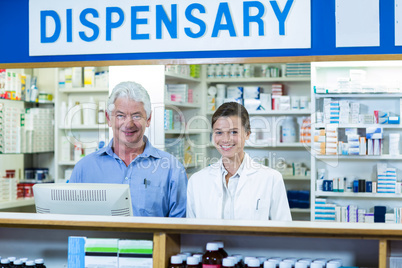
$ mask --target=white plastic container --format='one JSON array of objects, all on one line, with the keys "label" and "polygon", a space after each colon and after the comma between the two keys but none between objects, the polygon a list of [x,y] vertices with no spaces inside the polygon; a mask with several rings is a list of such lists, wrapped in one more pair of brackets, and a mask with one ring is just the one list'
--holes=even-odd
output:
[{"label": "white plastic container", "polygon": [[292,117],[286,117],[282,125],[282,143],[295,143],[297,140],[297,124],[294,118]]}]

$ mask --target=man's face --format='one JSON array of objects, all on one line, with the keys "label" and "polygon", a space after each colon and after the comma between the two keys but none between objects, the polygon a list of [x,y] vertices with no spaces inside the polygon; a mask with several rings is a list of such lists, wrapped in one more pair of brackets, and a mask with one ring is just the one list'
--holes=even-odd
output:
[{"label": "man's face", "polygon": [[114,144],[117,145],[124,146],[128,148],[140,148],[143,144],[143,136],[146,129],[150,125],[151,117],[147,120],[146,112],[144,106],[142,102],[137,102],[133,100],[126,98],[117,98],[114,104],[115,105],[114,109],[111,113],[111,115],[107,114],[107,118],[109,127],[112,127],[113,132]]}]

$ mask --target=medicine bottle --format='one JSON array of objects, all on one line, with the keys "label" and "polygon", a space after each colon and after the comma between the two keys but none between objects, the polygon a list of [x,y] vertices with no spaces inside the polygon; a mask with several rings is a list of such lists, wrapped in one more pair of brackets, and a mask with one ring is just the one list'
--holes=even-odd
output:
[{"label": "medicine bottle", "polygon": [[199,260],[198,258],[193,256],[189,256],[188,258],[187,256],[187,268],[199,268]]},{"label": "medicine bottle", "polygon": [[180,256],[175,256],[177,255],[173,256],[172,255],[170,263],[168,267],[169,268],[183,268],[183,264],[182,257]]},{"label": "medicine bottle", "polygon": [[202,263],[202,267],[205,268],[221,268],[222,264],[222,261],[223,257],[219,251],[218,245],[215,243],[207,243],[206,247],[206,251],[207,250],[203,256]]},{"label": "medicine bottle", "polygon": [[38,268],[46,268],[46,266],[44,264],[44,260],[40,258],[41,259],[35,259],[35,267]]},{"label": "medicine bottle", "polygon": [[247,268],[249,267],[249,264],[250,260],[255,259],[257,258],[248,256],[244,258],[244,267]]},{"label": "medicine bottle", "polygon": [[228,257],[228,253],[224,250],[224,242],[222,241],[215,241],[213,242],[218,244],[219,251],[223,257],[224,258]]},{"label": "medicine bottle", "polygon": [[7,257],[7,259],[1,259],[0,263],[1,265],[0,267],[3,268],[8,268],[12,267],[10,265],[10,261]]},{"label": "medicine bottle", "polygon": [[270,260],[266,261],[265,260],[263,267],[264,268],[275,268],[279,267],[279,264],[277,265],[276,261]]},{"label": "medicine bottle", "polygon": [[26,268],[34,268],[35,266],[35,262],[33,261],[27,261],[25,265]]},{"label": "medicine bottle", "polygon": [[251,258],[253,259],[249,259],[248,264],[247,264],[249,268],[259,268],[260,266],[260,260],[256,258]]},{"label": "medicine bottle", "polygon": [[23,264],[24,263],[20,260],[15,260],[14,262],[14,266],[12,267],[16,268],[20,268],[24,267]]},{"label": "medicine bottle", "polygon": [[284,261],[281,261],[279,264],[279,268],[292,268],[292,263]]},{"label": "medicine bottle", "polygon": [[224,258],[222,262],[222,267],[225,268],[235,268],[235,263],[233,259],[231,258]]},{"label": "medicine bottle", "polygon": [[244,255],[238,254],[234,254],[236,255],[232,255],[237,258],[237,263],[236,268],[242,268],[244,267],[243,256]]}]

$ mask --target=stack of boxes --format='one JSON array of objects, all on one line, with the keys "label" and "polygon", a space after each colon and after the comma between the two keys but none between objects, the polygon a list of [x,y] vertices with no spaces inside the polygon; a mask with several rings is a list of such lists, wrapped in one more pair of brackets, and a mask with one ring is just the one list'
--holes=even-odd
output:
[{"label": "stack of boxes", "polygon": [[367,155],[381,155],[382,153],[382,144],[383,134],[383,130],[382,128],[374,127],[367,127],[366,129],[367,149]]},{"label": "stack of boxes", "polygon": [[22,152],[39,152],[54,151],[54,128],[53,124],[54,114],[54,108],[32,108],[27,110],[25,116],[25,128],[21,146]]},{"label": "stack of boxes", "polygon": [[286,66],[286,76],[289,77],[295,77],[306,76],[310,76],[311,72],[311,67],[310,63],[287,63]]},{"label": "stack of boxes", "polygon": [[337,221],[336,215],[337,213],[337,206],[334,204],[327,204],[326,199],[318,198],[315,201],[315,213],[314,217],[315,221],[326,221],[333,222]]},{"label": "stack of boxes", "polygon": [[283,96],[283,85],[281,84],[272,84],[272,90],[271,88],[272,96],[272,106],[271,104],[272,110],[279,110],[281,101],[280,100],[281,96]]},{"label": "stack of boxes", "polygon": [[314,151],[319,155],[325,155],[326,153],[326,134],[325,129],[316,129],[314,132]]},{"label": "stack of boxes", "polygon": [[350,109],[350,105],[348,100],[340,100],[339,103],[340,110],[339,115],[339,123],[342,124],[348,124],[349,122]]},{"label": "stack of boxes", "polygon": [[300,131],[300,142],[303,143],[311,145],[311,117],[307,117],[303,119]]},{"label": "stack of boxes", "polygon": [[15,177],[15,170],[6,170],[6,176],[0,178],[0,199],[1,201],[5,201],[16,200],[17,198],[17,180]]},{"label": "stack of boxes", "polygon": [[68,267],[112,267],[119,268],[136,267],[151,268],[153,265],[153,261],[152,257],[153,253],[153,242],[146,240],[125,240],[110,238],[98,238],[76,237],[68,237]]},{"label": "stack of boxes", "polygon": [[326,128],[325,132],[326,136],[326,140],[325,147],[326,147],[325,152],[326,155],[337,155],[338,151],[338,130],[336,126],[332,125],[327,125]]},{"label": "stack of boxes", "polygon": [[167,100],[175,102],[189,103],[188,93],[189,89],[187,84],[167,84],[166,86]]},{"label": "stack of boxes", "polygon": [[9,107],[2,103],[0,103],[0,153],[20,153],[21,151],[20,137],[21,133],[21,119],[23,112],[20,108],[14,107]]},{"label": "stack of boxes", "polygon": [[327,124],[339,124],[340,122],[340,105],[339,101],[334,101],[330,98],[324,98],[323,103],[324,119],[324,123]]},{"label": "stack of boxes", "polygon": [[396,173],[396,169],[394,168],[388,168],[386,163],[377,163],[377,192],[380,193],[390,193],[395,194],[399,190],[401,189],[397,189]]}]

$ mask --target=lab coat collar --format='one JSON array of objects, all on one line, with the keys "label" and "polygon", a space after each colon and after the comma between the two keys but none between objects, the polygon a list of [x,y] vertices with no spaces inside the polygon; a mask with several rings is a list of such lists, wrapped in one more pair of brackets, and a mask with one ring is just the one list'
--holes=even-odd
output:
[{"label": "lab coat collar", "polygon": [[[238,193],[245,184],[247,181],[249,176],[257,172],[257,170],[255,166],[255,163],[247,153],[245,153],[245,154],[242,165],[243,165],[243,169],[241,172],[238,185],[237,188],[236,193]],[[210,166],[210,170],[209,172],[212,177],[216,178],[214,182],[216,188],[221,190],[219,191],[223,193],[222,183],[221,180],[222,172],[221,168],[223,164],[222,163],[222,157],[218,162]]]}]

